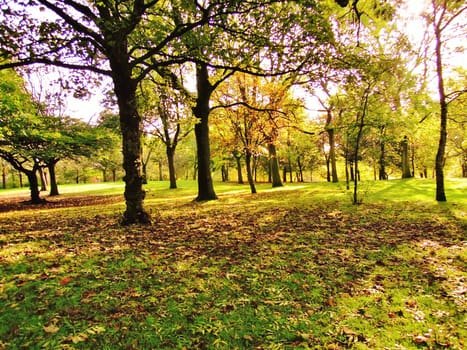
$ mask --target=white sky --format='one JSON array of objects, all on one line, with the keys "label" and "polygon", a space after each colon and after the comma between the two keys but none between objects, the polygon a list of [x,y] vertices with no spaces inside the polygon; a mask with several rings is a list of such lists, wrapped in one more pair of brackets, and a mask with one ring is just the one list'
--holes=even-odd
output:
[{"label": "white sky", "polygon": [[[403,19],[398,21],[401,25],[401,29],[405,31],[411,40],[418,43],[422,38],[425,27],[424,23],[420,21],[420,14],[425,10],[430,8],[429,0],[406,0],[405,6],[407,7],[400,12]],[[81,100],[70,97],[67,101],[67,105],[66,114],[72,117],[79,118],[86,121],[93,120],[95,121],[102,110],[101,104],[102,95],[97,91],[89,100]],[[467,63],[463,54],[460,53],[448,62],[454,66],[461,66],[467,69]],[[315,102],[309,100],[308,107],[315,110],[322,108]],[[467,39],[464,39],[461,44],[465,47]],[[317,113],[312,111],[310,113],[312,114]],[[464,15],[464,20],[467,20]],[[458,41],[456,45],[460,44]]]}]

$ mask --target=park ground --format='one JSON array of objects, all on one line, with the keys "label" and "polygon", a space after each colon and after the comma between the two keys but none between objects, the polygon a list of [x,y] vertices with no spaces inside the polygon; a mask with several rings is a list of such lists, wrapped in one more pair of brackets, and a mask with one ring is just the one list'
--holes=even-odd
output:
[{"label": "park ground", "polygon": [[150,182],[145,203],[153,218],[153,225],[123,227],[119,224],[124,207],[122,183],[63,186],[61,195],[40,206],[26,205],[27,190],[0,190],[0,349],[420,349],[465,349],[467,336],[467,236],[467,179],[453,179],[446,182],[448,203],[434,202],[434,180],[411,179],[361,183],[363,204],[354,207],[344,185],[323,183],[291,184],[275,190],[264,184],[258,186],[259,194],[249,194],[247,185],[215,184],[219,200],[200,203],[193,202],[197,189],[195,182],[179,182],[179,189],[169,191],[167,182]]}]

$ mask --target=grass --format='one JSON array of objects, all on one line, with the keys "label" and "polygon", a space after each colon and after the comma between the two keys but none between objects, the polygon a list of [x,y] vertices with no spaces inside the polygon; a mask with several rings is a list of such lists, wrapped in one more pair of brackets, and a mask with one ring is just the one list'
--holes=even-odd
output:
[{"label": "grass", "polygon": [[180,181],[178,190],[167,190],[167,183],[150,183],[146,203],[154,219],[154,225],[122,227],[118,224],[123,207],[122,184],[91,185],[62,187],[63,195],[40,208],[12,203],[26,191],[0,192],[0,197],[4,210],[0,215],[0,349],[374,349],[463,349],[467,338],[466,287],[466,180],[451,180],[447,184],[449,202],[441,204],[434,202],[434,181],[412,180],[367,183],[363,205],[351,206],[348,195],[339,184],[295,184],[272,190],[269,185],[258,185],[258,195],[249,194],[247,185],[215,184],[220,200],[201,203],[191,202],[196,194],[196,183]]}]

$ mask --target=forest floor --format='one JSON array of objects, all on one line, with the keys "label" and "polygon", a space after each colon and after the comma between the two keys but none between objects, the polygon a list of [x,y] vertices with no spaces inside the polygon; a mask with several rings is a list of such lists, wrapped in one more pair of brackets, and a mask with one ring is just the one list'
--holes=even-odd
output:
[{"label": "forest floor", "polygon": [[23,192],[0,192],[0,349],[412,349],[463,349],[467,347],[467,197],[467,179],[448,182],[448,202],[440,204],[433,200],[434,186],[432,181],[412,179],[367,184],[363,205],[353,206],[341,184],[294,184],[275,190],[261,184],[256,195],[248,194],[248,187],[232,184],[216,184],[219,200],[201,203],[193,202],[197,186],[186,182],[176,190],[165,189],[166,183],[149,184],[145,203],[153,218],[153,225],[121,227],[119,223],[124,206],[121,185],[100,192],[98,183],[92,191],[78,190],[50,199],[43,207],[24,204]]}]

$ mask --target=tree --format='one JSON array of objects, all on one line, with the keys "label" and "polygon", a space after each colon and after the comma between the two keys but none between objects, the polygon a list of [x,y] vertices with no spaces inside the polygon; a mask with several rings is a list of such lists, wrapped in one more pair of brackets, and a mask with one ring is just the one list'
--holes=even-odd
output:
[{"label": "tree", "polygon": [[111,111],[108,110],[101,113],[97,122],[96,128],[106,135],[106,144],[97,151],[95,157],[95,167],[102,170],[102,177],[104,182],[108,181],[108,171],[112,172],[112,181],[116,181],[117,177],[117,170],[121,168],[122,160],[122,154],[119,145],[121,145],[121,134],[119,130],[119,116]]},{"label": "tree", "polygon": [[[195,127],[198,149],[199,191],[198,200],[215,198],[209,171],[209,140],[208,131],[209,99],[213,91],[223,79],[211,83],[209,71],[226,72],[224,78],[235,70],[252,71],[263,74],[297,70],[308,59],[319,60],[320,47],[331,40],[329,27],[316,2],[308,0],[294,2],[274,1],[266,4],[262,1],[240,2],[225,1],[201,2],[142,0],[113,2],[101,1],[91,5],[72,0],[65,0],[59,4],[51,0],[39,0],[35,2],[9,0],[2,7],[4,19],[0,27],[2,56],[10,58],[10,62],[2,64],[3,68],[38,63],[90,71],[108,76],[112,79],[119,108],[124,160],[126,209],[122,223],[150,223],[150,217],[143,207],[144,192],[142,188],[141,159],[141,117],[138,110],[136,95],[137,85],[154,69],[163,75],[171,66],[189,62],[196,65],[197,91],[196,104],[193,108],[195,115],[200,121]],[[287,57],[289,66],[274,67],[278,57]],[[30,13],[41,13],[45,15],[33,17]],[[269,62],[264,66],[265,56]],[[280,37],[287,40],[281,42]]]},{"label": "tree", "polygon": [[232,135],[237,142],[238,148],[243,150],[246,166],[248,180],[252,193],[256,193],[254,181],[252,161],[259,152],[261,147],[267,147],[270,152],[271,164],[274,168],[273,178],[277,181],[272,183],[274,187],[283,185],[280,178],[278,159],[276,152],[276,145],[281,130],[289,126],[292,121],[298,102],[293,99],[289,90],[291,86],[278,79],[260,77],[252,75],[238,73],[229,79],[227,84],[221,87],[216,95],[217,105],[213,107],[217,113],[217,119],[221,118],[228,123]]},{"label": "tree", "polygon": [[[435,168],[436,176],[436,200],[443,202],[447,200],[446,198],[444,182],[444,169],[447,137],[448,105],[451,99],[460,94],[451,94],[446,91],[445,80],[445,67],[444,58],[448,50],[449,39],[456,38],[455,34],[465,36],[465,29],[461,29],[466,25],[461,20],[461,15],[467,11],[467,6],[464,1],[450,0],[431,0],[431,7],[425,15],[425,18],[432,27],[434,35],[434,46],[435,62],[437,81],[437,89],[439,101],[440,124],[438,150],[436,156]],[[463,93],[466,92],[464,87]]]},{"label": "tree", "polygon": [[192,130],[194,122],[187,102],[180,92],[161,82],[159,82],[152,78],[142,87],[143,92],[141,97],[144,101],[142,101],[144,122],[146,126],[147,133],[156,137],[165,145],[165,148],[169,173],[170,189],[177,188],[175,168],[175,152],[178,144],[187,137]]},{"label": "tree", "polygon": [[39,161],[35,152],[42,146],[43,140],[38,127],[40,121],[36,113],[35,107],[30,95],[26,90],[22,78],[12,70],[0,71],[0,157],[7,161],[12,166],[17,170],[25,174],[28,178],[31,197],[31,203],[35,204],[42,203],[38,186],[37,176],[37,172],[40,166]]},{"label": "tree", "polygon": [[97,133],[97,130],[89,126],[82,121],[69,118],[59,118],[43,114],[41,106],[33,101],[29,93],[25,88],[21,77],[13,71],[0,71],[0,76],[3,82],[0,88],[0,103],[2,107],[0,114],[0,156],[10,163],[14,168],[26,174],[29,181],[31,192],[31,202],[36,203],[42,202],[39,196],[38,183],[36,174],[43,166],[48,168],[51,181],[51,195],[58,195],[58,188],[55,176],[55,166],[60,159],[78,156],[90,156],[91,152],[101,145],[106,139],[105,135]]},{"label": "tree", "polygon": [[[197,142],[198,170],[198,193],[197,200],[208,200],[216,198],[210,171],[210,155],[209,128],[210,101],[212,94],[222,83],[236,72],[241,72],[260,76],[277,75],[296,72],[308,61],[319,62],[324,55],[323,51],[333,39],[327,21],[322,15],[321,7],[314,1],[299,1],[295,2],[275,1],[268,3],[252,1],[250,2],[230,2],[219,17],[210,22],[210,28],[201,27],[191,32],[181,40],[177,52],[189,52],[190,56],[185,55],[186,63],[191,62],[195,72],[196,82],[196,92],[191,95],[193,100],[193,114],[200,120],[195,126],[195,134]],[[159,70],[175,87],[185,90],[187,95],[191,93],[170,70]],[[191,15],[181,10],[174,12],[174,22]]]},{"label": "tree", "polygon": [[[154,69],[159,66],[166,66],[179,60],[167,55],[169,45],[193,29],[208,23],[216,13],[218,4],[211,4],[204,7],[198,4],[174,1],[173,6],[161,6],[157,0],[136,0],[132,2],[124,1],[116,3],[105,1],[100,1],[90,5],[71,0],[66,0],[60,3],[49,0],[40,0],[33,3],[26,1],[7,1],[2,5],[3,17],[0,32],[2,38],[0,42],[1,52],[0,57],[9,58],[9,62],[2,62],[2,68],[28,65],[38,63],[94,72],[108,76],[112,79],[119,110],[122,141],[126,210],[123,216],[122,224],[143,223],[150,223],[150,216],[143,208],[144,191],[142,187],[143,179],[141,168],[141,141],[142,123],[137,104],[136,91],[138,84]],[[193,15],[184,22],[173,23],[170,14],[177,6],[188,7],[193,11]],[[38,13],[45,14],[40,16],[32,15]],[[144,35],[151,31],[149,36]]]}]

